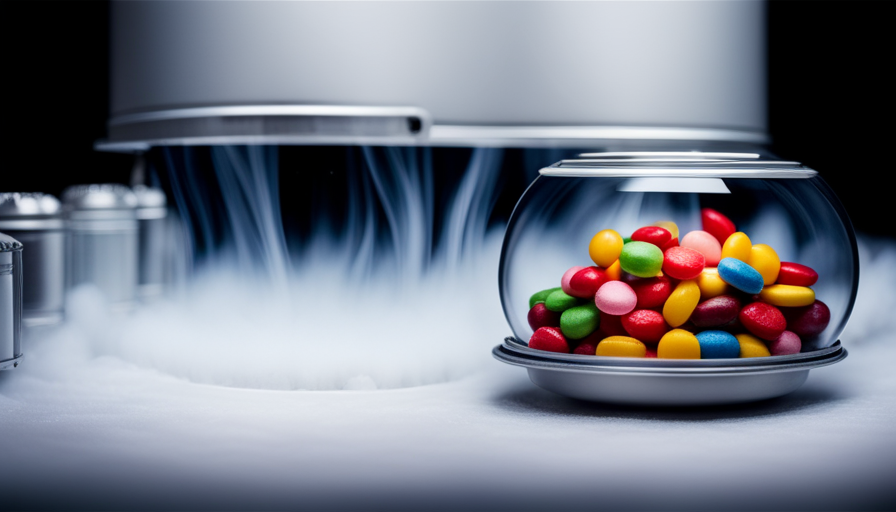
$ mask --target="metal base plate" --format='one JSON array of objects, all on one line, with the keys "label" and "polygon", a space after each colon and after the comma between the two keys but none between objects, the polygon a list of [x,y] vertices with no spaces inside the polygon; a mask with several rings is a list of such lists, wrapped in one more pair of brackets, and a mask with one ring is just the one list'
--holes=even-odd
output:
[{"label": "metal base plate", "polygon": [[[603,364],[599,360],[586,364],[554,360],[524,355],[503,345],[496,346],[491,353],[495,358],[505,363],[526,368],[532,382],[546,390],[568,397],[584,400],[619,404],[661,406],[686,406],[731,404],[755,401],[778,397],[794,391],[804,383],[808,376],[809,370],[839,362],[847,356],[847,351],[838,345],[814,357],[782,361],[758,361],[754,358],[751,365],[677,366],[663,365],[664,361],[650,360],[648,365],[635,366],[631,365]],[[739,363],[743,360],[728,360]]]},{"label": "metal base plate", "polygon": [[14,358],[5,360],[0,362],[0,370],[10,370],[16,368],[22,360],[24,356],[20,355]]}]

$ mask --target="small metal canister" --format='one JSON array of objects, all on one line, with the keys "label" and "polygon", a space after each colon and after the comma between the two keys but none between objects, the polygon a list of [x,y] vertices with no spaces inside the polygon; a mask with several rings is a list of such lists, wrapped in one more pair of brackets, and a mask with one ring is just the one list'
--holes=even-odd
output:
[{"label": "small metal canister", "polygon": [[139,224],[139,296],[143,299],[152,299],[162,295],[167,277],[166,260],[166,249],[168,240],[167,229],[167,198],[162,190],[141,185],[137,185],[132,188],[137,200],[137,217]]},{"label": "small metal canister", "polygon": [[23,322],[26,327],[58,323],[63,316],[65,277],[65,233],[60,202],[54,196],[40,193],[1,193],[0,198],[0,230],[15,238],[29,249],[23,253],[23,265],[27,270],[24,274],[23,305]]},{"label": "small metal canister", "polygon": [[67,256],[67,284],[69,289],[85,284],[95,284],[104,294],[112,309],[125,310],[132,308],[137,295],[138,273],[138,241],[137,198],[128,186],[115,184],[74,185],[64,191],[62,199],[68,231]]},{"label": "small metal canister", "polygon": [[22,271],[22,244],[10,236],[0,233],[0,370],[15,368],[19,363],[22,357],[21,337],[23,276]]}]

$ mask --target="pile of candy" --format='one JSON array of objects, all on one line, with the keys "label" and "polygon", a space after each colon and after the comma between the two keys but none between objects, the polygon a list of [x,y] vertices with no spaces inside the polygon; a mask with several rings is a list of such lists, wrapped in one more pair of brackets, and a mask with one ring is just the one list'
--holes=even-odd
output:
[{"label": "pile of candy", "polygon": [[742,232],[737,232],[734,223],[720,212],[706,208],[702,210],[702,230],[689,232],[680,239],[676,224],[665,221],[638,229],[627,240],[611,228],[598,232],[589,243],[589,253],[596,266],[570,268],[561,278],[561,286],[537,292],[529,300],[528,324],[535,331],[528,343],[531,348],[549,351],[603,356],[650,357],[677,359],[711,359],[794,354],[800,352],[803,340],[820,334],[830,322],[830,311],[824,303],[816,299],[812,287],[819,277],[814,270],[798,263],[783,262],[769,245],[755,244]]}]

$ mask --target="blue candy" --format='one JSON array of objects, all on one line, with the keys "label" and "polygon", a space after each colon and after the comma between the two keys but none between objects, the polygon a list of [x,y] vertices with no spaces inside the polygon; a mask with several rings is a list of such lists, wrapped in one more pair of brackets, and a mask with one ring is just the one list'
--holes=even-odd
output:
[{"label": "blue candy", "polygon": [[756,294],[760,292],[764,285],[764,278],[758,271],[743,261],[731,257],[723,258],[719,263],[717,269],[721,279],[732,286],[744,292],[751,294]]},{"label": "blue candy", "polygon": [[738,358],[740,353],[740,345],[736,337],[728,332],[716,330],[708,330],[695,334],[700,346],[700,355],[702,360],[703,359]]}]

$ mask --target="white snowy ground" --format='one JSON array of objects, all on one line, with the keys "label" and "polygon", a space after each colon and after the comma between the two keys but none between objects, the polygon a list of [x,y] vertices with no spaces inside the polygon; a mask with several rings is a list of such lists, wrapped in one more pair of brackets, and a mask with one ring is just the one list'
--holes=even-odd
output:
[{"label": "white snowy ground", "polygon": [[[221,382],[213,371],[238,368],[235,357],[196,374],[159,360],[159,353],[122,348],[112,340],[85,342],[92,334],[74,325],[30,343],[23,366],[0,375],[0,509],[201,509],[566,510],[580,509],[891,510],[896,508],[896,319],[896,247],[891,243],[862,241],[862,280],[856,309],[841,339],[851,354],[844,362],[811,371],[808,383],[787,397],[743,406],[684,409],[646,409],[605,406],[562,398],[532,386],[523,370],[491,360],[489,351],[506,329],[501,318],[478,339],[458,341],[473,358],[460,357],[439,368],[433,353],[420,360],[440,376],[415,376],[401,383],[402,368],[386,370],[381,376],[339,375],[317,386],[354,388],[331,391],[290,390],[308,383],[246,375],[226,387],[205,382]],[[82,323],[93,313],[79,312]]]}]

